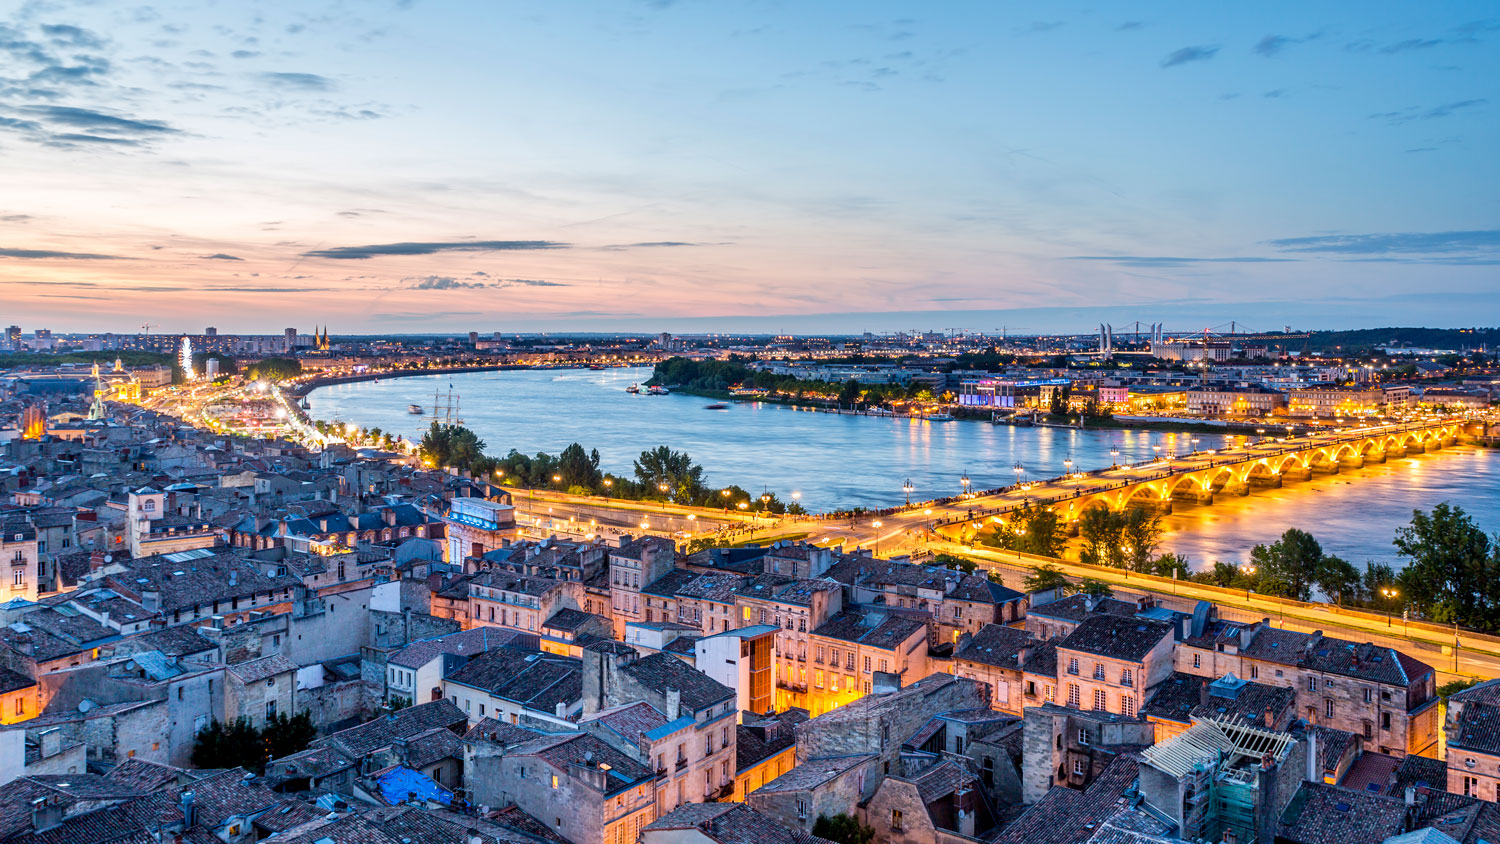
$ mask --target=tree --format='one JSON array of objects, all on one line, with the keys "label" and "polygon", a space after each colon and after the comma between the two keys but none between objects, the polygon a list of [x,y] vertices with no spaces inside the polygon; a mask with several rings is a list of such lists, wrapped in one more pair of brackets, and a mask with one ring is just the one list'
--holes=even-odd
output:
[{"label": "tree", "polygon": [[1437,687],[1436,691],[1440,698],[1445,701],[1454,694],[1465,690],[1472,687],[1481,681],[1477,678],[1470,679],[1457,679],[1441,685]]},{"label": "tree", "polygon": [[304,751],[317,734],[317,728],[313,725],[309,711],[305,710],[289,717],[283,713],[278,713],[267,720],[266,726],[260,733],[268,759],[277,759]]},{"label": "tree", "polygon": [[840,813],[831,817],[820,815],[814,822],[811,833],[814,836],[843,844],[870,844],[874,837],[876,831],[871,827],[862,823],[856,818],[845,813]]},{"label": "tree", "polygon": [[1080,537],[1084,540],[1079,559],[1085,564],[1102,566],[1123,567],[1121,532],[1123,527],[1122,520],[1118,513],[1106,506],[1100,505],[1085,509],[1078,519]]},{"label": "tree", "polygon": [[1390,565],[1368,561],[1361,579],[1360,594],[1361,601],[1367,605],[1378,606],[1385,600],[1384,593],[1388,590],[1396,588],[1397,584],[1397,574]]},{"label": "tree", "polygon": [[1340,606],[1356,602],[1360,596],[1361,578],[1359,571],[1348,561],[1333,555],[1323,556],[1316,578],[1317,587],[1324,595]]},{"label": "tree", "polygon": [[1107,598],[1113,595],[1112,588],[1105,582],[1101,580],[1090,578],[1084,578],[1080,583],[1077,591],[1097,599]]},{"label": "tree", "polygon": [[556,473],[561,476],[561,484],[567,487],[582,487],[591,491],[603,480],[599,468],[599,456],[596,449],[587,454],[581,445],[575,442],[564,449],[558,457]]},{"label": "tree", "polygon": [[215,720],[196,734],[194,746],[190,758],[193,765],[199,768],[229,768],[242,767],[259,771],[266,760],[266,751],[259,732],[253,726],[248,718],[242,717],[227,725]]},{"label": "tree", "polygon": [[965,574],[974,574],[978,566],[971,560],[953,554],[936,554],[933,560],[934,564],[959,571]]},{"label": "tree", "polygon": [[1257,545],[1252,549],[1250,557],[1259,577],[1257,590],[1265,594],[1278,595],[1304,601],[1310,600],[1312,588],[1318,577],[1324,556],[1321,547],[1310,533],[1291,527],[1272,545]]},{"label": "tree", "polygon": [[840,406],[847,405],[854,408],[859,402],[862,395],[862,391],[858,381],[852,378],[844,384],[838,395],[838,402]]},{"label": "tree", "polygon": [[1071,591],[1073,586],[1071,582],[1057,566],[1045,564],[1035,568],[1024,580],[1023,587],[1027,593],[1033,593],[1056,589],[1060,589],[1065,592]]},{"label": "tree", "polygon": [[1500,617],[1500,563],[1488,537],[1461,508],[1444,502],[1436,505],[1429,514],[1416,510],[1409,526],[1398,529],[1394,544],[1399,553],[1411,561],[1397,578],[1401,589],[1411,602],[1435,620],[1492,629]]},{"label": "tree", "polygon": [[666,494],[670,494],[680,501],[693,501],[703,487],[702,477],[703,469],[692,461],[687,453],[675,451],[663,445],[643,452],[634,463],[635,475],[639,481],[647,486],[647,495],[659,494],[662,485],[667,487]]},{"label": "tree", "polygon": [[1184,555],[1172,554],[1164,554],[1149,562],[1145,567],[1146,572],[1159,576],[1186,580],[1190,578],[1191,574],[1187,559]]},{"label": "tree", "polygon": [[1049,508],[1028,503],[1011,513],[1010,518],[995,529],[986,543],[1004,549],[1036,556],[1059,557],[1066,541],[1061,522],[1057,514]]},{"label": "tree", "polygon": [[1124,512],[1120,535],[1123,543],[1122,552],[1125,564],[1133,570],[1142,571],[1148,567],[1159,543],[1162,532],[1160,515],[1143,507],[1131,507]]}]

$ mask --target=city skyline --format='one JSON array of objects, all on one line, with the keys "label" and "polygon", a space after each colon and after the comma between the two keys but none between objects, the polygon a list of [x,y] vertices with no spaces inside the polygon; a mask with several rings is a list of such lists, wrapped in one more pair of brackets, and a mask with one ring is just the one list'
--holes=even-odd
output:
[{"label": "city skyline", "polygon": [[345,333],[487,330],[861,331],[920,325],[1036,331],[1163,318],[1182,330],[1236,319],[1258,330],[1404,324],[1463,326],[1495,322],[1500,243],[1494,197],[1499,21],[1479,2],[1422,9],[1394,3],[1224,10],[1171,5],[1081,11],[971,4],[935,10],[890,3],[817,7],[663,2],[588,5],[564,16],[548,5],[402,2],[358,7],[107,5],[31,1],[0,21],[0,137],[8,189],[0,194],[0,292],[7,322],[64,330],[265,331],[315,322]]}]

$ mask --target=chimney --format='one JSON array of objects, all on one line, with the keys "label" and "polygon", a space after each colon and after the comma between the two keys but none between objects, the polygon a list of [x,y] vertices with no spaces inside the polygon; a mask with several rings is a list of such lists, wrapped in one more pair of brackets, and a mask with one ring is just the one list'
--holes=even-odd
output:
[{"label": "chimney", "polygon": [[669,688],[666,691],[666,710],[665,715],[668,721],[674,721],[679,717],[681,705],[681,694],[679,689]]},{"label": "chimney", "polygon": [[567,716],[567,704],[563,701],[559,701],[555,707],[555,716],[560,719],[565,719]]},{"label": "chimney", "polygon": [[1017,652],[1017,667],[1023,670],[1031,655],[1033,650],[1032,646],[1028,644],[1019,648]]},{"label": "chimney", "polygon": [[60,752],[62,736],[60,728],[51,728],[41,732],[39,736],[39,749],[41,758],[45,759],[56,755]]},{"label": "chimney", "polygon": [[62,804],[60,796],[48,796],[36,798],[32,801],[33,821],[33,831],[40,832],[58,826],[64,818],[65,808]]},{"label": "chimney", "polygon": [[1206,706],[1209,704],[1211,696],[1210,687],[1210,682],[1206,677],[1200,680],[1200,690],[1199,701],[1200,705]]},{"label": "chimney", "polygon": [[191,829],[195,822],[194,792],[191,790],[184,790],[180,796],[180,806],[183,817],[184,829]]},{"label": "chimney", "polygon": [[1265,709],[1263,715],[1264,726],[1269,729],[1275,729],[1275,716],[1272,708],[1268,706]]},{"label": "chimney", "polygon": [[1308,782],[1321,783],[1323,779],[1319,757],[1317,737],[1315,731],[1308,729],[1306,744],[1306,771],[1305,778]]},{"label": "chimney", "polygon": [[95,550],[90,554],[89,563],[89,569],[91,573],[96,572],[103,568],[106,563],[106,556],[104,552],[99,550]]}]

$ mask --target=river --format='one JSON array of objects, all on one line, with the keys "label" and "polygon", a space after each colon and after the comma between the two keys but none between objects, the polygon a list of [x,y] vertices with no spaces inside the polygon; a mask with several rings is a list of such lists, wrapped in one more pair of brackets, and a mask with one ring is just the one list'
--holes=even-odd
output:
[{"label": "river", "polygon": [[[710,484],[736,483],[753,492],[769,488],[785,501],[796,490],[805,506],[814,511],[901,503],[908,480],[917,500],[957,494],[966,473],[975,490],[1014,483],[1018,463],[1026,480],[1064,474],[1069,457],[1074,471],[1106,467],[1114,460],[1133,462],[1192,448],[1191,435],[1121,430],[1082,430],[998,426],[972,421],[935,422],[818,412],[765,403],[734,403],[726,410],[707,410],[708,399],[686,395],[653,396],[628,394],[625,388],[650,377],[650,369],[527,370],[397,378],[319,388],[308,396],[313,418],[345,421],[417,438],[428,423],[406,409],[414,402],[431,414],[434,389],[460,395],[464,423],[486,441],[488,454],[558,452],[574,441],[599,451],[603,469],[629,476],[634,458],[644,449],[664,444],[687,452],[704,467]],[[1365,559],[1391,559],[1393,530],[1409,521],[1411,511],[1447,500],[1465,507],[1488,530],[1500,530],[1500,452],[1466,447],[1375,465],[1274,490],[1257,490],[1246,498],[1224,497],[1212,507],[1183,507],[1167,518],[1163,549],[1186,554],[1197,569],[1219,560],[1243,561],[1254,543],[1271,541],[1289,526],[1310,530],[1328,550],[1361,565]],[[1223,436],[1199,435],[1198,449],[1220,447]]]}]

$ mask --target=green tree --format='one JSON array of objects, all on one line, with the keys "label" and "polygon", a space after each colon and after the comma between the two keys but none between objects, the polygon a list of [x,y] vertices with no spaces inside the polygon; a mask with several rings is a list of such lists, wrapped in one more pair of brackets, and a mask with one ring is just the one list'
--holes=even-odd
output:
[{"label": "green tree", "polygon": [[1049,564],[1045,564],[1035,568],[1024,580],[1023,587],[1027,593],[1033,593],[1056,589],[1060,589],[1064,592],[1072,591],[1074,585],[1058,567]]},{"label": "green tree", "polygon": [[1381,606],[1386,600],[1384,593],[1388,590],[1397,588],[1397,574],[1391,565],[1371,561],[1367,561],[1366,569],[1361,578],[1360,594],[1361,602],[1371,606]]},{"label": "green tree", "polygon": [[1399,553],[1410,561],[1398,578],[1401,590],[1413,604],[1438,621],[1451,621],[1492,630],[1500,617],[1500,563],[1488,537],[1462,509],[1444,502],[1435,506],[1430,513],[1415,510],[1409,526],[1398,529],[1394,544]]},{"label": "green tree", "polygon": [[673,451],[670,447],[663,445],[643,452],[633,465],[637,479],[647,487],[647,496],[661,495],[661,486],[667,486],[666,494],[673,495],[678,501],[691,501],[696,499],[703,488],[703,469],[692,461],[686,452]]},{"label": "green tree", "polygon": [[1059,557],[1066,543],[1066,538],[1061,521],[1057,514],[1049,508],[1028,503],[1011,513],[1010,518],[996,527],[984,542],[1003,549],[1036,556]]},{"label": "green tree", "polygon": [[856,818],[845,813],[840,813],[831,817],[822,814],[815,820],[811,832],[813,836],[843,844],[871,844],[876,831],[871,827],[862,823]]},{"label": "green tree", "polygon": [[255,729],[248,718],[242,717],[228,724],[215,720],[196,734],[194,746],[190,758],[193,765],[199,768],[232,768],[239,767],[259,771],[266,760],[266,749],[259,732]]},{"label": "green tree", "polygon": [[1184,555],[1172,554],[1164,554],[1148,562],[1144,569],[1147,572],[1158,576],[1186,580],[1190,578],[1191,574],[1187,559]]},{"label": "green tree", "polygon": [[599,456],[597,450],[585,452],[582,446],[575,442],[563,450],[558,458],[555,474],[559,474],[562,479],[560,483],[566,487],[582,487],[589,490],[596,488],[602,480],[602,475],[599,469]]},{"label": "green tree", "polygon": [[1288,530],[1272,545],[1256,545],[1249,556],[1258,576],[1257,590],[1265,594],[1278,595],[1304,601],[1309,600],[1319,573],[1324,555],[1320,546],[1310,533],[1294,528]]},{"label": "green tree", "polygon": [[1088,595],[1096,599],[1112,597],[1113,593],[1112,589],[1109,584],[1101,580],[1090,578],[1084,578],[1079,585],[1077,591],[1083,594]]},{"label": "green tree", "polygon": [[1162,533],[1161,516],[1157,513],[1142,507],[1130,507],[1124,512],[1120,536],[1123,544],[1122,551],[1125,565],[1136,571],[1145,571],[1151,563]]},{"label": "green tree", "polygon": [[1080,560],[1086,564],[1102,566],[1123,567],[1122,539],[1123,521],[1120,514],[1106,506],[1098,505],[1084,510],[1078,521],[1083,546],[1080,552]]},{"label": "green tree", "polygon": [[268,759],[277,759],[303,751],[317,735],[317,731],[311,720],[310,713],[305,710],[289,717],[283,713],[278,713],[267,720],[266,725],[261,732],[261,737]]},{"label": "green tree", "polygon": [[838,402],[841,406],[846,405],[853,407],[859,403],[862,395],[862,390],[858,381],[852,378],[843,385],[838,395]]},{"label": "green tree", "polygon": [[1437,687],[1436,692],[1445,701],[1454,694],[1465,690],[1472,687],[1481,681],[1477,678],[1469,679],[1457,679],[1441,685]]},{"label": "green tree", "polygon": [[1316,576],[1317,586],[1324,596],[1341,606],[1356,603],[1360,597],[1361,579],[1359,571],[1348,561],[1333,555],[1325,555],[1322,560]]},{"label": "green tree", "polygon": [[975,562],[966,558],[944,553],[935,555],[933,563],[940,566],[959,571],[965,574],[973,574],[977,569]]}]

